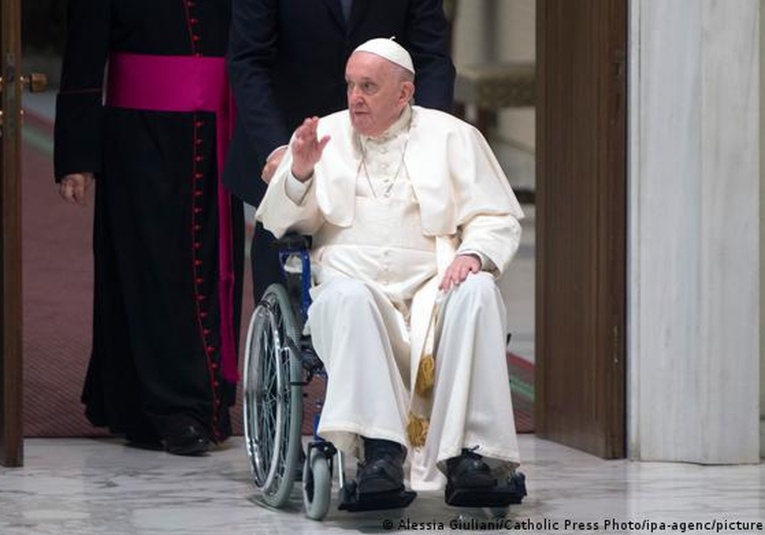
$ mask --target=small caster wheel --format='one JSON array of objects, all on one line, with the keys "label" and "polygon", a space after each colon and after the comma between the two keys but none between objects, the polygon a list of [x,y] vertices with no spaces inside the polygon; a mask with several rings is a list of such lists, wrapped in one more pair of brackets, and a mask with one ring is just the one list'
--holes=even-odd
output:
[{"label": "small caster wheel", "polygon": [[317,448],[312,448],[305,461],[303,473],[303,499],[307,517],[313,520],[322,520],[328,512],[331,498],[331,474],[328,460],[324,453]]}]

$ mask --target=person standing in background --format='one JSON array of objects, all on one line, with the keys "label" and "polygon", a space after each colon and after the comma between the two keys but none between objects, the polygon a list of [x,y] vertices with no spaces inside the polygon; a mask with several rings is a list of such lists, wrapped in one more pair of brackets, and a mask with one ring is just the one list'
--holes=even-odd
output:
[{"label": "person standing in background", "polygon": [[[450,112],[452,108],[455,70],[449,55],[449,31],[442,0],[233,0],[228,66],[237,106],[237,123],[224,174],[224,182],[234,195],[253,206],[258,206],[265,192],[267,184],[282,156],[292,133],[307,116],[322,116],[346,108],[345,64],[352,51],[363,42],[376,37],[393,37],[412,54],[417,73],[417,92],[414,98],[418,105]],[[273,235],[257,223],[254,232],[251,253],[254,298],[258,301],[268,285],[281,279],[281,272],[275,248],[271,246]]]},{"label": "person standing in background", "polygon": [[229,0],[69,0],[68,33],[56,110],[54,168],[62,197],[69,202],[84,204],[90,182],[96,183],[93,245],[95,268],[92,352],[82,396],[90,423],[106,427],[136,445],[165,448],[170,454],[200,455],[232,434],[229,410],[235,399],[243,255],[243,214],[241,202],[229,196],[219,180],[231,131],[231,97],[224,63],[231,14]]}]

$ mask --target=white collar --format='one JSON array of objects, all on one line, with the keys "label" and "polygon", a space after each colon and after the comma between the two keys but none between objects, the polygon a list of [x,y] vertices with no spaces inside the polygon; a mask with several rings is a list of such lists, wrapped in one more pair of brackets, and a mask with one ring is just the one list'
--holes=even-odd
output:
[{"label": "white collar", "polygon": [[376,136],[359,135],[359,138],[363,145],[365,145],[369,142],[380,143],[384,143],[394,139],[409,128],[412,117],[412,111],[411,107],[408,103],[400,115],[389,128],[382,133]]}]

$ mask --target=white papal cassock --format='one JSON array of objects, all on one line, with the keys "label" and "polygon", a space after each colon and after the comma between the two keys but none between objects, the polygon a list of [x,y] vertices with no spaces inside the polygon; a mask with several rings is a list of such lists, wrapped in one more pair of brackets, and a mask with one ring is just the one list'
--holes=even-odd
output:
[{"label": "white papal cassock", "polygon": [[[288,150],[257,212],[257,218],[278,237],[290,230],[313,235],[312,267],[316,284],[307,324],[316,350],[328,371],[327,391],[318,433],[344,450],[360,457],[361,436],[388,439],[407,446],[406,423],[412,397],[411,390],[435,303],[438,312],[435,330],[436,376],[428,436],[424,448],[409,448],[410,484],[415,490],[442,489],[444,460],[460,455],[462,448],[475,448],[501,477],[519,462],[505,351],[505,308],[494,280],[508,264],[519,245],[522,211],[497,161],[478,130],[448,114],[416,107],[408,108],[390,129],[375,139],[353,133],[347,110],[320,119],[317,134],[332,136],[310,182],[301,185],[291,174],[292,158]],[[447,293],[437,291],[438,281],[455,256],[466,251],[480,255],[484,270]]]}]

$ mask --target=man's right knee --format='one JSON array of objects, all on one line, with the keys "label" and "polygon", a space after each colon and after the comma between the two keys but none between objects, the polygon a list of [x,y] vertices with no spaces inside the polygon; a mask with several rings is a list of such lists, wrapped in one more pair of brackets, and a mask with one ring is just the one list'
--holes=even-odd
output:
[{"label": "man's right knee", "polygon": [[362,282],[355,279],[338,278],[326,283],[326,287],[322,289],[321,293],[314,302],[314,305],[320,305],[325,304],[342,307],[340,310],[346,309],[351,310],[356,306],[374,301],[373,295],[367,286]]}]

